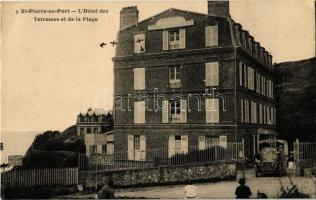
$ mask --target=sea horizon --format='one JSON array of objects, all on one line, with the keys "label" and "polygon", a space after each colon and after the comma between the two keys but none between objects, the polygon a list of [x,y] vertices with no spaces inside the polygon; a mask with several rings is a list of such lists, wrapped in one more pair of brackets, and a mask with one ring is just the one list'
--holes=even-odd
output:
[{"label": "sea horizon", "polygon": [[36,131],[23,131],[19,130],[21,131],[1,131],[1,141],[3,145],[4,150],[1,151],[1,164],[3,163],[7,163],[8,161],[8,156],[13,155],[20,155],[24,156],[26,152],[31,145],[37,135],[42,133],[45,131],[34,130]]}]

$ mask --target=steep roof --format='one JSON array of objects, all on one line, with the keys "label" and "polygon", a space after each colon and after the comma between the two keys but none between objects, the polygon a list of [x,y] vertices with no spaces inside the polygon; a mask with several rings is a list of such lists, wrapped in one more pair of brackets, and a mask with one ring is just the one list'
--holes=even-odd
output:
[{"label": "steep roof", "polygon": [[215,17],[217,18],[228,19],[224,17],[215,16],[203,13],[202,13],[191,11],[184,10],[176,8],[170,8],[168,9],[167,9],[155,15],[153,15],[153,16],[140,21],[137,24],[133,25],[132,25],[121,30],[119,31],[123,31],[130,28],[137,26],[139,24],[143,23],[147,21],[158,17],[168,12],[173,11],[185,13],[195,14],[196,15],[200,15],[204,17]]}]

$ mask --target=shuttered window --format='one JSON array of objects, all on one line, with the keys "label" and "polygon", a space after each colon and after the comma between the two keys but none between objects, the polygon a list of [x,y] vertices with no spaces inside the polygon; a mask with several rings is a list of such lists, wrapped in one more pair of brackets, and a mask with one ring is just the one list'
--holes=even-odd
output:
[{"label": "shuttered window", "polygon": [[220,136],[219,139],[219,145],[224,148],[226,149],[227,147],[227,136]]},{"label": "shuttered window", "polygon": [[219,84],[219,63],[217,62],[210,62],[205,64],[205,82],[206,86],[218,86]]},{"label": "shuttered window", "polygon": [[186,48],[186,36],[185,29],[179,29],[181,30],[163,31],[163,40],[162,49],[165,50],[182,49]]},{"label": "shuttered window", "polygon": [[145,101],[140,101],[138,102],[134,102],[134,123],[145,123]]},{"label": "shuttered window", "polygon": [[141,53],[145,52],[145,34],[138,34],[134,36],[134,53]]},{"label": "shuttered window", "polygon": [[198,148],[199,150],[203,150],[208,149],[214,147],[218,145],[224,148],[227,148],[227,136],[199,136],[198,139]]},{"label": "shuttered window", "polygon": [[206,118],[206,123],[219,123],[219,99],[205,99]]},{"label": "shuttered window", "polygon": [[171,135],[169,136],[168,147],[168,156],[169,158],[175,155],[176,154],[187,154],[188,152],[188,136],[184,135],[180,136],[181,135]]},{"label": "shuttered window", "polygon": [[134,68],[134,90],[144,90],[145,88],[145,68]]},{"label": "shuttered window", "polygon": [[131,160],[142,161],[146,160],[146,139],[144,135],[128,135],[128,160]]},{"label": "shuttered window", "polygon": [[218,26],[216,25],[212,26],[206,26],[205,29],[205,46],[207,47],[211,47],[218,46]]}]

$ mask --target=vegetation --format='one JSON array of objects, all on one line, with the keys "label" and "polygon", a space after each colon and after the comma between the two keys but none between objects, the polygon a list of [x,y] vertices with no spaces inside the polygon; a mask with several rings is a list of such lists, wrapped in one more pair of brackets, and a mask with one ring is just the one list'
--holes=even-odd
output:
[{"label": "vegetation", "polygon": [[23,159],[23,164],[22,168],[50,168],[57,167],[57,168],[77,166],[78,162],[78,153],[84,153],[85,151],[84,141],[77,136],[76,130],[76,126],[71,126],[63,132],[55,131],[47,131],[35,137],[34,141]]},{"label": "vegetation", "polygon": [[315,115],[316,111],[316,67],[316,58],[309,59],[300,61],[281,63],[276,65],[276,79],[277,83],[276,88],[277,118],[277,130],[280,135],[280,137],[288,140],[290,145],[297,138],[302,141],[311,141],[316,139],[316,119]]}]

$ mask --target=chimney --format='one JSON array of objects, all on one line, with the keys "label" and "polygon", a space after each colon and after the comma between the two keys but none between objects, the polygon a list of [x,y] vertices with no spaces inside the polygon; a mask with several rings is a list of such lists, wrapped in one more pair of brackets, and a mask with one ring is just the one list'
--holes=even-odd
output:
[{"label": "chimney", "polygon": [[138,23],[138,16],[139,12],[136,5],[131,7],[124,7],[120,12],[120,30],[121,30],[134,25]]},{"label": "chimney", "polygon": [[222,17],[228,18],[230,17],[229,10],[229,0],[216,1],[212,0],[208,0],[208,15]]}]

